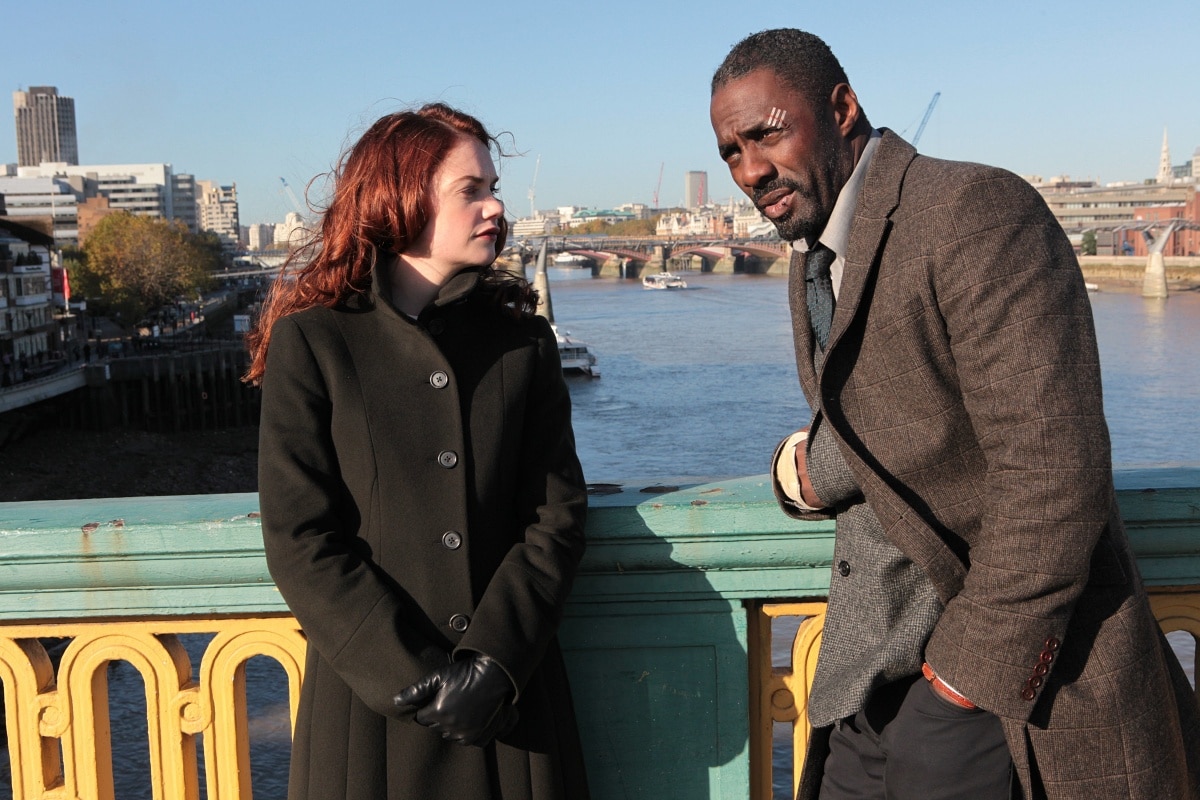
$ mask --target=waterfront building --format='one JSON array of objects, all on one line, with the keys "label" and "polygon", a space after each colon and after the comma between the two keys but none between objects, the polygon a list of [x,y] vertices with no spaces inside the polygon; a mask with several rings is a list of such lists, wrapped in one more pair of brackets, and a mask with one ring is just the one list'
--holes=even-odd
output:
[{"label": "waterfront building", "polygon": [[539,214],[532,217],[518,219],[510,223],[510,231],[513,237],[543,236],[553,232],[559,226],[559,217],[555,214]]},{"label": "waterfront building", "polygon": [[1078,250],[1085,234],[1090,232],[1096,236],[1096,255],[1143,257],[1147,255],[1150,241],[1173,222],[1179,223],[1168,238],[1162,251],[1164,256],[1188,256],[1200,254],[1200,204],[1196,195],[1200,188],[1200,147],[1196,148],[1193,158],[1181,165],[1172,165],[1167,130],[1164,131],[1156,177],[1139,182],[1131,181],[1102,184],[1090,180],[1074,181],[1065,175],[1046,179],[1036,176],[1024,176],[1039,192]]},{"label": "waterfront building", "polygon": [[565,223],[569,229],[575,229],[588,223],[598,221],[610,224],[636,219],[634,213],[611,210],[580,209],[576,211]]},{"label": "waterfront building", "polygon": [[620,204],[613,210],[631,214],[633,219],[641,220],[650,219],[658,209],[653,209],[648,205],[641,203],[631,203]]},{"label": "waterfront building", "polygon": [[52,220],[54,238],[58,246],[78,242],[77,220],[78,204],[77,193],[69,181],[50,177],[23,178],[12,176],[0,178],[0,195],[4,198],[5,214],[18,222],[36,218]]},{"label": "waterfront building", "polygon": [[197,191],[197,220],[200,230],[214,232],[219,236],[224,247],[229,250],[238,249],[240,229],[236,185],[223,186],[210,181],[196,181]]},{"label": "waterfront building", "polygon": [[[1075,182],[1061,178],[1034,184],[1067,234],[1078,247],[1084,233],[1091,231],[1097,235],[1097,255],[1144,256],[1148,254],[1146,236],[1173,219],[1200,225],[1200,205],[1197,201],[1200,181],[1174,179],[1169,182],[1117,183],[1102,186],[1089,182]],[[1163,251],[1164,256],[1185,256],[1200,253],[1200,231],[1183,229],[1172,234]]]},{"label": "waterfront building", "polygon": [[171,218],[182,222],[190,232],[197,234],[200,230],[197,213],[197,193],[196,180],[192,174],[184,173],[174,173],[171,177],[172,211]]},{"label": "waterfront building", "polygon": [[286,214],[284,222],[275,226],[274,235],[274,244],[276,249],[288,250],[300,246],[303,242],[305,226],[302,217],[297,212],[290,212]]},{"label": "waterfront building", "polygon": [[18,220],[0,217],[0,385],[7,385],[33,377],[46,360],[51,350],[61,346],[56,333],[56,319],[51,286],[52,267],[62,268],[53,238],[42,230],[49,227],[49,220]]},{"label": "waterfront building", "polygon": [[249,249],[253,251],[260,251],[274,248],[276,225],[272,223],[256,223],[247,227],[247,240]]},{"label": "waterfront building", "polygon": [[661,215],[656,225],[656,236],[668,238],[676,238],[694,236],[718,238],[727,238],[733,233],[732,219],[723,207],[715,206],[706,207],[687,211],[673,210]]},{"label": "waterfront building", "polygon": [[87,198],[84,202],[77,205],[77,243],[81,245],[85,242],[88,235],[105,216],[114,212],[107,197],[100,195]]},{"label": "waterfront building", "polygon": [[[73,192],[77,205],[82,205],[92,198],[101,197],[106,198],[108,211],[126,211],[134,215],[156,217],[181,221],[191,232],[197,232],[196,182],[191,174],[175,173],[171,164],[161,163],[137,164],[81,165],[62,162],[44,162],[35,166],[18,166],[16,179],[53,179]],[[60,213],[48,203],[37,213],[54,216],[57,224]],[[56,227],[55,237],[62,243],[78,239],[58,232]],[[31,206],[29,214],[35,213]]]},{"label": "waterfront building", "polygon": [[687,209],[692,210],[708,205],[707,180],[707,173],[703,171],[688,171],[685,176],[684,196],[685,200],[684,204]]},{"label": "waterfront building", "polygon": [[738,238],[777,237],[777,232],[773,223],[752,203],[741,203],[734,206],[732,215],[733,237]]},{"label": "waterfront building", "polygon": [[13,103],[17,142],[18,162],[19,166],[32,166],[45,162],[63,162],[74,165],[79,163],[76,122],[73,98],[59,95],[55,86],[31,86],[28,91],[13,91]]}]

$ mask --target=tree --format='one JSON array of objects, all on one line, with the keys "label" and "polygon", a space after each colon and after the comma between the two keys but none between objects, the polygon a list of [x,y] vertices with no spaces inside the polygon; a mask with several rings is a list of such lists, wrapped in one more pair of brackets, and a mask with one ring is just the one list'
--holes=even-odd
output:
[{"label": "tree", "polygon": [[1082,234],[1081,245],[1081,251],[1082,255],[1094,256],[1097,252],[1097,239],[1095,231],[1088,230]]},{"label": "tree", "polygon": [[79,274],[72,275],[89,295],[101,297],[132,320],[140,317],[150,308],[171,303],[180,295],[208,285],[213,256],[210,249],[199,244],[181,223],[118,212],[104,217],[88,235],[83,245],[84,260],[71,259]]}]

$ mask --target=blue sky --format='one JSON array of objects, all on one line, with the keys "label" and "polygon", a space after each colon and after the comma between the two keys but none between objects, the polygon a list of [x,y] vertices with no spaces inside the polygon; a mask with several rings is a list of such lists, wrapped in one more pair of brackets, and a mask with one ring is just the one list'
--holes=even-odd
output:
[{"label": "blue sky", "polygon": [[[1169,131],[1173,163],[1185,162],[1200,143],[1200,45],[1200,2],[1165,0],[1143,8],[1108,0],[1047,2],[709,2],[483,2],[455,0],[177,2],[173,0],[58,0],[52,3],[5,3],[0,68],[10,91],[49,84],[75,99],[81,160],[85,163],[167,162],[199,178],[238,184],[242,224],[279,221],[292,207],[278,179],[284,177],[299,195],[375,117],[403,107],[439,99],[478,115],[492,130],[511,132],[510,149],[522,154],[501,164],[502,193],[515,216],[527,215],[536,159],[541,156],[535,192],[539,209],[570,204],[599,208],[652,199],[662,169],[660,204],[682,203],[685,171],[707,170],[711,197],[724,201],[736,191],[716,153],[708,116],[708,78],[730,47],[748,33],[771,27],[798,26],[822,35],[838,55],[872,123],[913,135],[935,91],[942,94],[919,144],[926,154],[997,164],[1019,173],[1136,181],[1155,175],[1164,128]],[[17,161],[13,125],[0,125],[0,163]]]}]

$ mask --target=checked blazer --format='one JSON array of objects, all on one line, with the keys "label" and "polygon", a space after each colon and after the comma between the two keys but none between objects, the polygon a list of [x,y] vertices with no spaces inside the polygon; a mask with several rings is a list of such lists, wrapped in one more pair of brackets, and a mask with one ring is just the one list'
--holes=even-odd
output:
[{"label": "checked blazer", "polygon": [[[1025,795],[1055,798],[1200,798],[1200,708],[1152,615],[1116,506],[1094,328],[1086,289],[1070,244],[1038,194],[1022,178],[992,167],[923,157],[891,131],[885,131],[859,196],[828,346],[817,371],[802,279],[789,281],[798,374],[811,407],[818,408],[888,540],[922,569],[944,606],[925,649],[926,658],[947,682],[1001,720]],[[820,780],[818,762],[806,766],[800,797],[814,796]],[[815,731],[810,761],[819,762],[826,729]],[[797,254],[791,271],[804,270]]]}]

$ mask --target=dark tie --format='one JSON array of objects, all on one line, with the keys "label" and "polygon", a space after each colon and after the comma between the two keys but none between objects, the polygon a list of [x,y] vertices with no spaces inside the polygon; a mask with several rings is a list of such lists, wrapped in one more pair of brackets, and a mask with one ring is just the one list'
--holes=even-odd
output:
[{"label": "dark tie", "polygon": [[807,306],[814,335],[821,349],[825,350],[831,325],[834,307],[834,298],[829,270],[836,257],[835,252],[818,242],[816,246],[807,253],[805,259],[805,273]]}]

